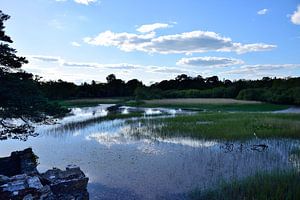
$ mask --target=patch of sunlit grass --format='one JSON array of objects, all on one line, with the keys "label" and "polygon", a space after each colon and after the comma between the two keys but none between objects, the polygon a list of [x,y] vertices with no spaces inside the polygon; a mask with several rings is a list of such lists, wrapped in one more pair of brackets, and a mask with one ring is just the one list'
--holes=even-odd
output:
[{"label": "patch of sunlit grass", "polygon": [[265,173],[258,174],[254,176],[246,178],[240,181],[234,181],[230,183],[225,183],[219,186],[218,188],[205,191],[194,191],[190,194],[190,198],[196,200],[206,199],[215,200],[220,199],[224,200],[241,199],[246,200],[261,199],[265,199],[280,200],[285,199],[294,200],[299,199],[300,195],[300,176],[299,172],[293,171],[287,172],[277,172],[265,174]]},{"label": "patch of sunlit grass", "polygon": [[177,136],[185,136],[203,139],[219,139],[228,140],[260,138],[300,138],[300,114],[284,114],[262,113],[220,113],[212,112],[210,113],[201,113],[193,115],[177,116],[173,118],[163,118],[142,120],[142,125],[146,126],[150,130],[155,134],[168,137]]}]

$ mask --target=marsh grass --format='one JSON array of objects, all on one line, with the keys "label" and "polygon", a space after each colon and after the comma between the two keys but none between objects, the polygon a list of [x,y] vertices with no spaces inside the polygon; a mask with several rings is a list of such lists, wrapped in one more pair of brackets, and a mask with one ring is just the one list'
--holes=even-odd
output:
[{"label": "marsh grass", "polygon": [[194,191],[190,193],[190,199],[197,200],[205,199],[216,200],[220,199],[225,200],[241,199],[246,200],[260,199],[269,200],[294,200],[299,199],[300,195],[300,176],[299,172],[293,171],[289,171],[287,172],[259,173],[254,176],[249,177],[239,181],[234,181],[230,183],[225,183],[221,184],[218,188],[205,191]]},{"label": "marsh grass", "polygon": [[55,131],[62,130],[74,131],[78,129],[82,129],[83,128],[91,125],[92,124],[100,123],[106,121],[110,121],[120,119],[128,119],[136,117],[140,117],[143,116],[143,113],[139,112],[132,112],[134,113],[122,114],[109,114],[106,116],[101,116],[88,119],[81,121],[76,121],[67,123],[60,126],[54,129]]},{"label": "marsh grass", "polygon": [[121,103],[125,101],[125,98],[97,98],[93,99],[82,99],[66,100],[54,101],[57,103],[61,106],[64,107],[68,108],[79,107],[85,107],[96,106],[100,104],[117,104]]},{"label": "marsh grass", "polygon": [[292,154],[300,158],[300,148],[296,148],[292,149],[293,150],[289,153],[292,155]]},{"label": "marsh grass", "polygon": [[164,137],[183,136],[202,139],[210,139],[233,140],[242,139],[265,138],[300,138],[300,114],[284,114],[262,113],[228,113],[210,112],[208,113],[200,113],[193,115],[178,116],[171,118],[143,119],[141,121],[142,125],[158,136]]},{"label": "marsh grass", "polygon": [[263,112],[274,111],[283,110],[289,108],[289,106],[287,105],[270,104],[266,103],[255,103],[251,104],[243,103],[245,104],[238,103],[220,104],[216,104],[214,103],[210,104],[206,103],[206,104],[184,103],[174,103],[170,104],[166,103],[155,103],[147,102],[149,103],[141,102],[130,102],[125,104],[129,106],[146,107],[151,107],[151,108],[155,107],[176,108],[192,110],[197,111],[234,111],[255,112]]}]

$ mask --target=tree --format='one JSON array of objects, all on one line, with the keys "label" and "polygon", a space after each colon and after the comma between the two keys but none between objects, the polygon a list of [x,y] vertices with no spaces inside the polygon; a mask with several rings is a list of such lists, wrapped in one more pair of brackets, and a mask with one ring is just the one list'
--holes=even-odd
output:
[{"label": "tree", "polygon": [[0,10],[0,42],[1,40],[0,47],[0,63],[1,69],[0,67],[1,73],[4,71],[8,71],[11,69],[20,69],[23,64],[28,63],[28,62],[25,57],[20,57],[16,55],[17,51],[9,46],[9,43],[13,43],[13,42],[10,37],[6,35],[4,29],[5,29],[4,22],[8,20],[10,17],[9,15],[5,14]]},{"label": "tree", "polygon": [[111,74],[106,77],[107,83],[110,83],[116,80],[116,76],[113,74]]},{"label": "tree", "polygon": [[[67,110],[63,109],[56,105],[49,103],[47,99],[43,96],[41,91],[39,89],[39,79],[36,78],[31,74],[21,70],[22,65],[28,63],[25,57],[20,57],[16,55],[17,51],[9,46],[13,41],[9,36],[5,34],[5,29],[4,22],[11,17],[0,11],[0,81],[0,119],[15,118],[28,119],[35,121],[40,121],[44,119],[48,115],[52,115],[61,114],[67,112]],[[0,121],[4,127],[3,120]]]}]

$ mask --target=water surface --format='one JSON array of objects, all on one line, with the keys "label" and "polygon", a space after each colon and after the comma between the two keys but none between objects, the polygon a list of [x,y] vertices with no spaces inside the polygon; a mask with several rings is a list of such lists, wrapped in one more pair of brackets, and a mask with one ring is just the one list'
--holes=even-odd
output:
[{"label": "water surface", "polygon": [[[0,141],[0,156],[7,156],[13,151],[32,147],[34,152],[39,156],[39,164],[38,169],[42,172],[53,167],[63,168],[69,164],[78,165],[90,179],[88,187],[91,199],[185,199],[188,192],[196,188],[203,189],[213,187],[223,181],[227,181],[252,175],[259,171],[268,171],[290,169],[299,166],[299,161],[291,158],[292,150],[300,147],[300,140],[262,140],[254,139],[249,141],[225,143],[218,141],[208,141],[182,137],[164,138],[155,136],[139,123],[140,118],[161,117],[173,117],[179,114],[193,114],[186,111],[160,108],[154,109],[147,109],[124,107],[119,111],[125,115],[131,112],[143,112],[142,117],[131,118],[136,123],[127,123],[127,119],[120,119],[105,121],[98,120],[87,123],[82,123],[94,118],[100,118],[108,114],[107,109],[108,105],[101,105],[96,107],[84,108],[77,108],[72,110],[73,115],[64,118],[58,121],[57,125],[37,126],[36,131],[39,135],[35,137],[29,137],[27,141],[11,140]],[[268,149],[252,149],[255,144],[266,144]]]}]

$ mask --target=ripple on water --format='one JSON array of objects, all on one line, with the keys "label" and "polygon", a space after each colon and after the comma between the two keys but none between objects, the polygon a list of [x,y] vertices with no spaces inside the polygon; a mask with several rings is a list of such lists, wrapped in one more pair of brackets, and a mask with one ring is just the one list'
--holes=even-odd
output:
[{"label": "ripple on water", "polygon": [[[44,171],[53,167],[63,168],[69,164],[78,164],[90,179],[89,190],[91,199],[159,199],[163,198],[176,199],[184,199],[186,193],[196,188],[210,188],[223,181],[229,181],[235,178],[241,178],[252,175],[259,171],[266,171],[288,169],[299,166],[299,157],[295,156],[294,149],[300,149],[300,140],[259,140],[225,143],[218,141],[199,140],[185,137],[162,138],[141,127],[141,123],[126,123],[126,119],[121,119],[91,123],[86,126],[69,127],[64,125],[76,121],[80,121],[95,117],[105,116],[106,107],[101,105],[97,107],[73,110],[74,116],[69,116],[61,120],[59,124],[39,127],[37,129],[40,135],[25,142],[14,140],[1,141],[0,148],[0,156],[6,156],[12,151],[24,149],[30,146],[39,157],[39,170]],[[158,112],[169,114],[176,114],[181,111],[162,109],[151,111],[154,115]],[[265,144],[269,147],[261,151],[253,150],[253,145]],[[128,107],[126,112],[130,112],[133,108]],[[130,120],[139,121],[139,117]]]}]

